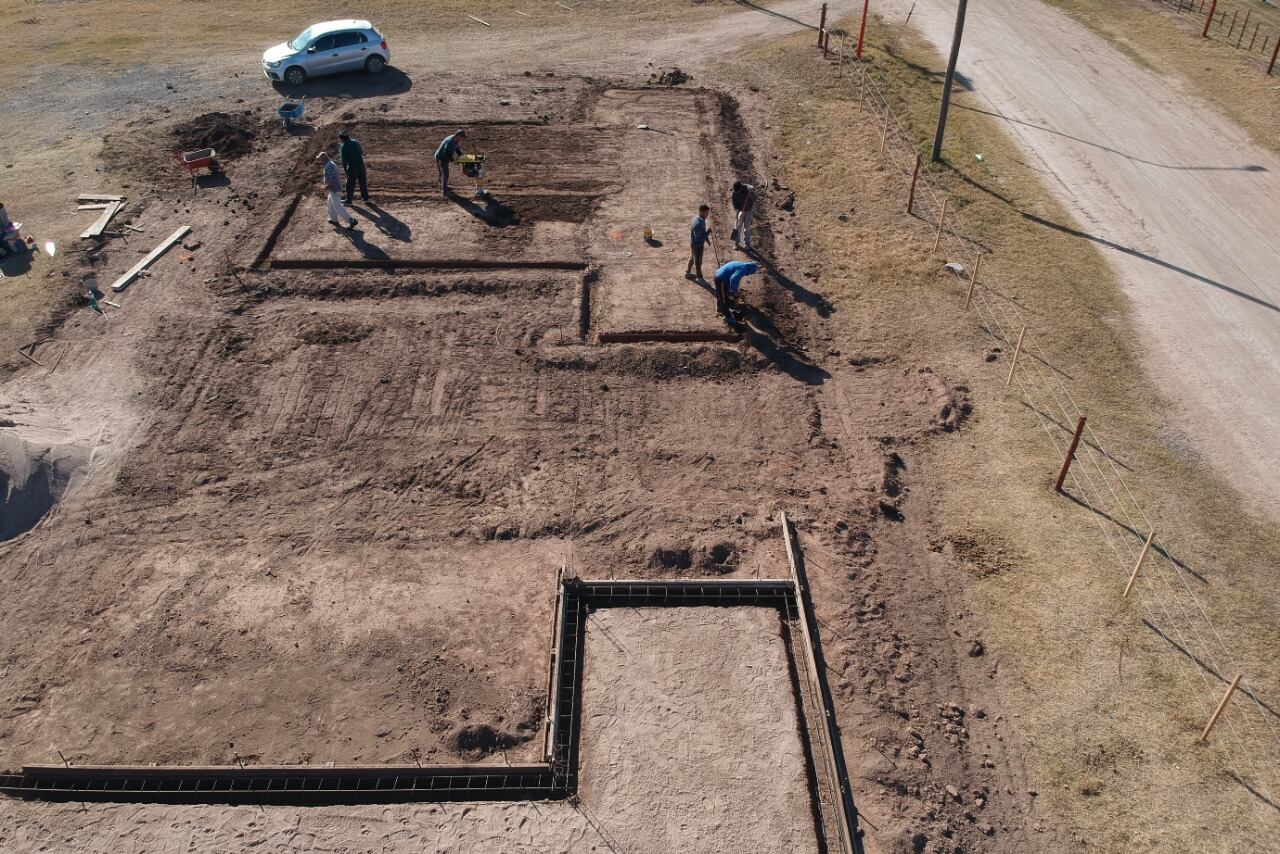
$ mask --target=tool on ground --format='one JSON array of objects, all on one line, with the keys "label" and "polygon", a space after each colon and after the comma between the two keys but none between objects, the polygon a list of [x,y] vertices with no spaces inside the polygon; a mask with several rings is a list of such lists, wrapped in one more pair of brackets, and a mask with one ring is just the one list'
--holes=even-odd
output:
[{"label": "tool on ground", "polygon": [[221,174],[223,170],[216,157],[216,151],[212,147],[185,153],[176,150],[172,151],[174,158],[190,175],[193,187],[197,187],[197,172],[202,169],[207,169],[210,176]]},{"label": "tool on ground", "polygon": [[291,99],[284,102],[278,109],[278,114],[282,121],[283,126],[286,130],[290,130],[302,117],[305,111],[305,97],[295,100]]},{"label": "tool on ground", "polygon": [[460,164],[464,176],[474,180],[476,189],[473,194],[475,198],[484,198],[489,194],[484,187],[486,156],[482,154],[463,154],[457,158],[456,162]]}]

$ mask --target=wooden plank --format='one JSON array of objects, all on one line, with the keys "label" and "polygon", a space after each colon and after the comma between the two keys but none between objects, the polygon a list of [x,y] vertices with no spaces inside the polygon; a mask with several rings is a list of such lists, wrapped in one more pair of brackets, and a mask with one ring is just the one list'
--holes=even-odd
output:
[{"label": "wooden plank", "polygon": [[106,209],[111,206],[111,203],[93,203],[89,204],[79,204],[77,210],[81,211],[90,210],[101,210]]},{"label": "wooden plank", "polygon": [[44,363],[41,362],[20,348],[16,350],[25,358],[29,360],[38,366],[45,367]]},{"label": "wooden plank", "polygon": [[112,290],[118,292],[124,290],[139,274],[171,248],[174,244],[183,238],[191,230],[189,226],[183,226],[178,229],[127,272],[112,284]]},{"label": "wooden plank", "polygon": [[806,667],[818,693],[816,700],[823,718],[822,726],[826,737],[821,739],[832,777],[832,785],[836,787],[840,850],[845,854],[863,854],[862,844],[858,835],[857,820],[858,813],[852,801],[845,762],[829,686],[825,678],[824,663],[819,661],[820,649],[815,627],[816,614],[812,613],[812,607],[806,573],[796,554],[796,547],[787,515],[782,511],[781,518],[786,552],[797,601],[797,609],[804,649]]},{"label": "wooden plank", "polygon": [[99,237],[106,228],[110,221],[124,206],[123,202],[114,202],[106,209],[95,223],[88,229],[80,235],[80,239],[86,239]]},{"label": "wooden plank", "polygon": [[125,200],[125,196],[119,195],[95,194],[81,193],[77,198],[79,202],[116,202]]}]

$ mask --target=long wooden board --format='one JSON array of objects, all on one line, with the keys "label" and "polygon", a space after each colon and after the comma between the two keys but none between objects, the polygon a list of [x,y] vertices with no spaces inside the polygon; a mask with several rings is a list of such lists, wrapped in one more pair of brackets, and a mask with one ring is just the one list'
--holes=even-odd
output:
[{"label": "long wooden board", "polygon": [[103,212],[97,221],[88,229],[80,235],[80,239],[96,238],[100,236],[106,228],[110,221],[124,206],[123,202],[112,202]]},{"label": "long wooden board", "polygon": [[146,268],[191,231],[190,226],[182,226],[171,235],[112,284],[112,290],[118,292],[123,290]]},{"label": "long wooden board", "polygon": [[81,202],[113,202],[122,201],[126,198],[122,195],[94,194],[83,193],[78,195],[77,199]]}]

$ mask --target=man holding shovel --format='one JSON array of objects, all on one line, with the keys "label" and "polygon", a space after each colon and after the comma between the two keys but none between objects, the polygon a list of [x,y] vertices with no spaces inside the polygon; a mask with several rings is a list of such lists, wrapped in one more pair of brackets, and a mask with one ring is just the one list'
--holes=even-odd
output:
[{"label": "man holding shovel", "polygon": [[706,222],[706,218],[710,212],[709,206],[704,204],[699,207],[697,216],[691,221],[690,240],[691,255],[686,270],[686,278],[692,279],[699,282],[704,282],[702,266],[705,247],[710,237]]},{"label": "man holding shovel", "polygon": [[348,230],[354,229],[356,221],[348,212],[342,202],[341,196],[342,184],[337,164],[333,162],[328,153],[323,151],[318,154],[316,159],[323,163],[323,183],[327,193],[328,221],[332,224],[337,225],[344,224]]}]

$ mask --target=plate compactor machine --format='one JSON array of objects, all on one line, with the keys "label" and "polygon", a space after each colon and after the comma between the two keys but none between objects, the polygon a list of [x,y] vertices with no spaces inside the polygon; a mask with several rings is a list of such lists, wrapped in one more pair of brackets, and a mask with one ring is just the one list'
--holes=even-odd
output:
[{"label": "plate compactor machine", "polygon": [[474,198],[482,199],[488,197],[488,191],[484,188],[486,156],[482,154],[463,154],[457,158],[457,163],[461,165],[463,175],[475,181],[475,190],[473,194]]}]

